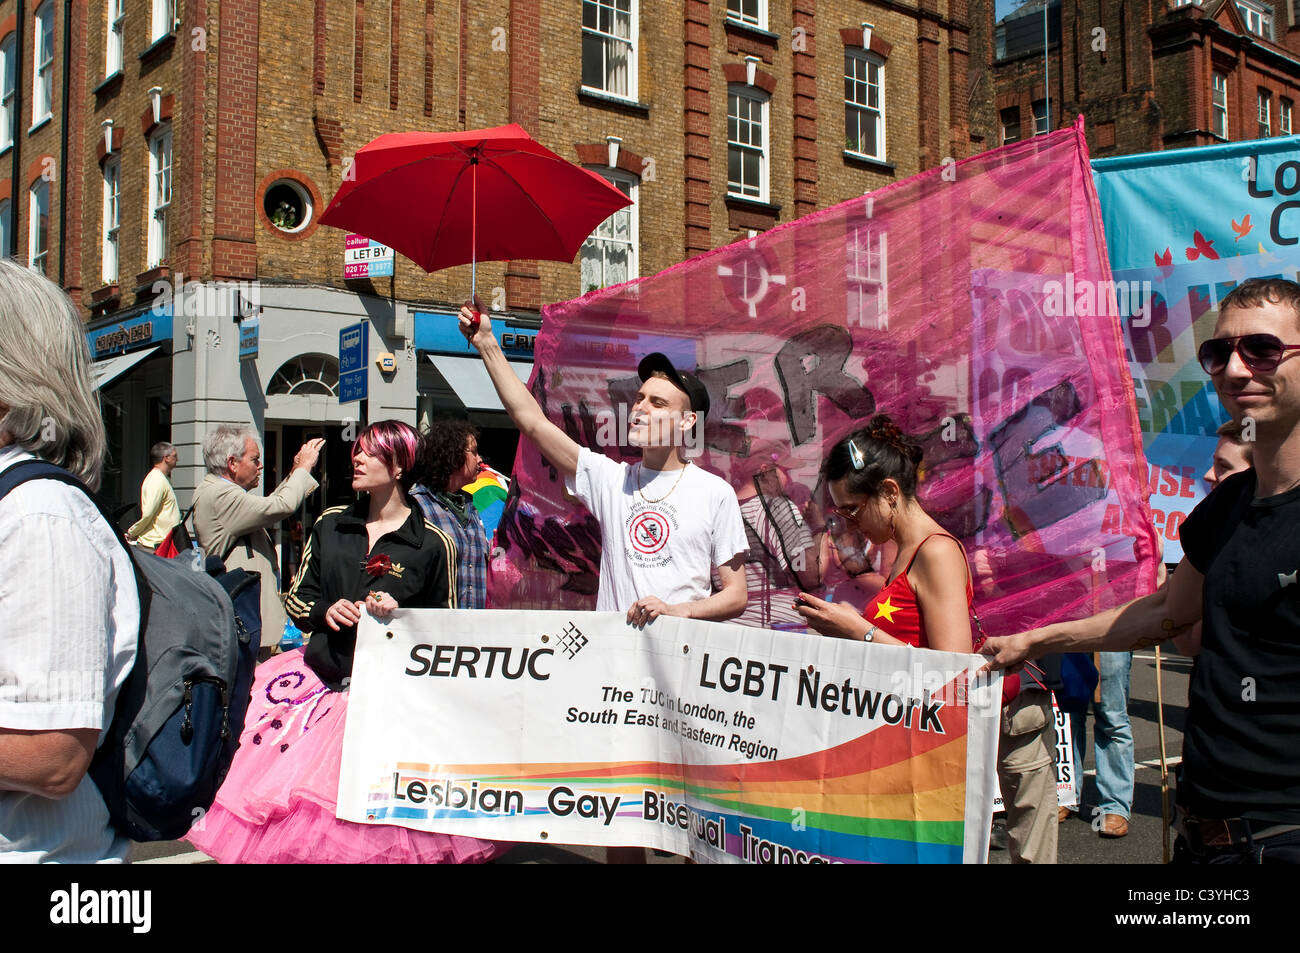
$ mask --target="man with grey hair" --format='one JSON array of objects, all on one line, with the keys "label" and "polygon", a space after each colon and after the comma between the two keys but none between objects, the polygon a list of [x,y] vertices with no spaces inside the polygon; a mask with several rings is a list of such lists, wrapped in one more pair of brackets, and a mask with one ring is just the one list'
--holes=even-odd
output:
[{"label": "man with grey hair", "polygon": [[[130,843],[113,831],[104,799],[86,771],[112,719],[118,694],[134,663],[140,620],[140,603],[131,558],[116,532],[86,494],[55,479],[29,479],[0,498],[0,646],[0,862],[124,863]],[[18,481],[35,459],[64,468],[90,489],[98,488],[107,443],[83,325],[70,299],[47,279],[12,261],[0,260],[0,478]]]},{"label": "man with grey hair", "polygon": [[141,518],[126,531],[128,541],[142,548],[152,552],[170,535],[172,530],[180,521],[180,514],[174,491],[168,479],[178,462],[178,455],[175,447],[169,442],[162,441],[153,445],[150,454],[152,466],[141,485]]},{"label": "man with grey hair", "polygon": [[295,511],[319,485],[311,474],[325,440],[319,438],[307,441],[296,454],[291,474],[272,492],[263,497],[250,492],[258,485],[262,469],[261,453],[256,434],[248,425],[222,424],[206,436],[201,447],[208,472],[195,492],[193,508],[195,530],[201,550],[224,560],[228,569],[239,568],[262,575],[261,615],[263,656],[267,656],[279,641],[287,618],[280,596],[275,551],[267,529]]}]

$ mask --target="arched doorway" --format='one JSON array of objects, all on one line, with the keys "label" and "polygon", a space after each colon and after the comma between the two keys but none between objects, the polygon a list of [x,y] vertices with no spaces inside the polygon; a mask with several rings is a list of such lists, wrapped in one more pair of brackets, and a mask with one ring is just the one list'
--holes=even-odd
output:
[{"label": "arched doorway", "polygon": [[306,441],[319,437],[326,440],[314,473],[321,487],[307,498],[296,513],[281,523],[277,541],[280,555],[281,590],[287,592],[299,567],[304,547],[316,519],[326,508],[350,503],[356,498],[351,488],[351,438],[358,428],[338,402],[339,370],[337,356],[321,353],[303,353],[286,360],[271,376],[266,388],[264,492],[271,492],[291,472],[295,455]]}]

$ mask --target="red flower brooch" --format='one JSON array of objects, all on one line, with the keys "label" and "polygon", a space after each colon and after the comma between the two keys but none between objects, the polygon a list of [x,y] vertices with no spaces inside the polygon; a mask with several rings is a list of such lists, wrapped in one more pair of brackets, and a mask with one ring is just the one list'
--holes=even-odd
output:
[{"label": "red flower brooch", "polygon": [[377,554],[370,557],[364,566],[365,571],[372,577],[377,577],[385,575],[390,571],[392,563],[390,557],[384,554]]}]

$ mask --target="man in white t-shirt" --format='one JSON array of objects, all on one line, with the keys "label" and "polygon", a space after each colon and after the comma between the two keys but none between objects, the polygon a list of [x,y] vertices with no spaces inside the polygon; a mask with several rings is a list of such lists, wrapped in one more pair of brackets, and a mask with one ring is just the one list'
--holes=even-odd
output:
[{"label": "man in white t-shirt", "polygon": [[[664,354],[654,353],[641,360],[638,370],[642,383],[628,417],[628,442],[642,449],[642,460],[633,464],[616,462],[577,443],[547,418],[525,385],[516,377],[493,335],[486,314],[474,325],[475,311],[461,309],[461,329],[480,354],[504,406],[518,428],[564,476],[566,488],[587,506],[602,528],[602,552],[597,611],[626,611],[628,623],[641,627],[661,614],[718,621],[736,617],[746,608],[746,587],[743,564],[748,545],[735,493],[725,480],[688,462],[683,449],[696,428],[703,428],[709,405],[707,390],[694,374],[679,372]],[[716,568],[722,586],[714,593],[710,573]]]},{"label": "man in white t-shirt", "polygon": [[[683,450],[689,436],[702,434],[710,402],[706,389],[694,374],[679,372],[665,355],[656,352],[642,359],[637,370],[642,382],[628,417],[628,443],[642,449],[642,459],[634,464],[618,463],[575,442],[549,419],[510,367],[492,331],[488,317],[463,307],[460,313],[461,330],[478,351],[510,418],[564,477],[567,489],[586,505],[601,525],[602,551],[597,611],[625,611],[628,623],[640,628],[661,615],[714,620],[732,619],[744,611],[748,594],[743,566],[748,544],[735,493],[726,481],[688,462]],[[608,863],[645,863],[643,848],[608,848]],[[721,587],[714,593],[711,572],[717,571]]]}]

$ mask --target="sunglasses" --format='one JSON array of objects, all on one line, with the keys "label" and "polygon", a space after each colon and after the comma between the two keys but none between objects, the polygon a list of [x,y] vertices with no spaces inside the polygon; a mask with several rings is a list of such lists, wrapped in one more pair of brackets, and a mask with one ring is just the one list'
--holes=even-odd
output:
[{"label": "sunglasses", "polygon": [[1212,376],[1223,372],[1235,350],[1248,369],[1260,373],[1273,373],[1277,368],[1287,351],[1300,349],[1300,345],[1288,345],[1272,334],[1258,333],[1241,336],[1211,339],[1204,341],[1198,350],[1198,361],[1206,373]]},{"label": "sunglasses", "polygon": [[842,518],[846,523],[851,524],[855,521],[859,512],[866,505],[867,501],[863,501],[852,506],[832,506],[832,512]]}]

